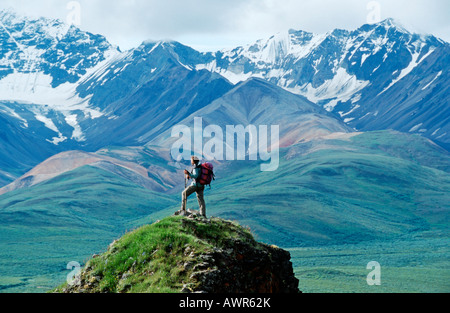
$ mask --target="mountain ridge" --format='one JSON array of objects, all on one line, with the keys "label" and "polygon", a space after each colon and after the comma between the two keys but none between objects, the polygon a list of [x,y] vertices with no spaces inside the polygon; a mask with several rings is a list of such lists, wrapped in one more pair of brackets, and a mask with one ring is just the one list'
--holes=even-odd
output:
[{"label": "mountain ridge", "polygon": [[[109,44],[104,37],[85,32],[56,20],[20,18],[16,15],[2,11],[4,25],[24,29],[47,29],[38,32],[37,38],[17,37],[35,51],[40,39],[47,53],[38,52],[32,62],[41,71],[28,73],[24,67],[21,72],[11,76],[9,69],[0,79],[0,90],[8,91],[2,93],[4,113],[24,130],[33,118],[56,135],[45,135],[43,140],[72,148],[99,149],[103,145],[116,144],[126,141],[129,146],[133,140],[141,141],[153,139],[137,134],[135,138],[124,135],[144,127],[142,121],[134,121],[134,128],[122,133],[116,142],[102,142],[102,129],[127,127],[134,115],[121,116],[126,108],[138,105],[133,99],[143,97],[135,92],[168,92],[155,79],[173,80],[179,71],[199,73],[203,70],[220,75],[233,83],[253,77],[262,78],[291,92],[304,96],[314,103],[325,108],[349,126],[359,131],[389,129],[421,134],[447,147],[450,139],[449,119],[438,113],[449,109],[446,88],[449,44],[430,35],[419,35],[408,31],[390,19],[374,24],[366,24],[353,31],[337,29],[321,35],[292,30],[244,47],[210,53],[202,53],[175,41],[144,41],[139,47],[123,52]],[[10,43],[0,55],[0,63],[9,68],[21,60],[22,49],[13,49],[14,43],[9,36],[16,33],[6,32],[1,28],[2,40]],[[219,96],[232,87],[224,81],[212,87]],[[71,64],[65,63],[81,54],[85,58],[94,60],[85,64],[74,60]],[[53,63],[52,68],[65,71],[68,75],[46,69],[47,58]],[[59,45],[64,57],[55,57],[50,52]],[[18,99],[15,90],[16,84],[25,88]],[[152,105],[164,106],[164,99],[157,99]],[[67,31],[55,36],[59,27]],[[238,81],[226,73],[242,77]],[[71,36],[70,43],[65,43],[65,36]],[[26,85],[37,80],[38,85]],[[211,93],[207,102],[215,99]],[[46,35],[53,39],[45,42]],[[437,109],[428,110],[430,104]],[[41,126],[37,133],[44,133]],[[397,111],[387,118],[392,110]],[[49,91],[53,97],[46,96]]]},{"label": "mountain ridge", "polygon": [[[426,114],[422,100],[433,98],[432,104],[440,108],[435,111],[449,108],[449,103],[445,96],[448,91],[445,82],[449,64],[448,55],[449,43],[430,35],[421,35],[413,33],[400,26],[391,19],[375,24],[366,24],[353,31],[337,30],[318,35],[302,31],[291,30],[285,34],[279,34],[246,46],[204,54],[213,60],[195,65],[197,67],[220,73],[235,83],[254,76],[263,78],[291,92],[305,96],[311,101],[332,112],[350,126],[362,131],[367,130],[396,129],[404,132],[419,133],[439,142],[446,147],[449,140],[448,133],[449,121],[436,112],[426,118],[420,115]],[[380,116],[397,107],[401,115],[400,119],[386,121]],[[393,93],[416,92],[417,97],[399,97],[393,102],[391,98]],[[389,91],[389,96],[384,94]]]}]

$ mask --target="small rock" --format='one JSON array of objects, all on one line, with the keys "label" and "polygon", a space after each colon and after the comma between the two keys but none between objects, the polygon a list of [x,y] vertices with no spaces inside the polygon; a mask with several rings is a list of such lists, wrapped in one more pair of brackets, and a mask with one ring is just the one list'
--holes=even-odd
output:
[{"label": "small rock", "polygon": [[181,290],[181,293],[192,293],[192,289],[188,286],[190,286],[193,284],[184,284]]},{"label": "small rock", "polygon": [[186,262],[183,264],[183,268],[186,270],[188,270],[192,269],[193,265],[193,263],[191,262]]}]

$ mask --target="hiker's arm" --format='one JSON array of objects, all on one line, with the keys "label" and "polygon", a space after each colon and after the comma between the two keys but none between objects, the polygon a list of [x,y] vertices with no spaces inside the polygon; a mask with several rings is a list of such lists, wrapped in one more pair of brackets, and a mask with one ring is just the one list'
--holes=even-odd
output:
[{"label": "hiker's arm", "polygon": [[192,173],[189,173],[189,177],[195,179],[197,179],[199,177],[200,173],[200,169],[198,168],[194,168]]}]

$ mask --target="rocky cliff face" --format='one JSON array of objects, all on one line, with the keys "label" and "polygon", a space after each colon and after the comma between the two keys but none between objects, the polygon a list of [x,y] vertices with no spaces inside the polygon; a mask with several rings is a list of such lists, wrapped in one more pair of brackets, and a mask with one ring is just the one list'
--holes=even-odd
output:
[{"label": "rocky cliff face", "polygon": [[213,252],[214,253],[202,255],[203,262],[197,267],[197,271],[192,274],[192,278],[200,284],[193,290],[188,287],[181,291],[203,291],[210,293],[298,293],[298,281],[295,277],[293,271],[289,252],[274,246],[261,245],[260,249],[256,249],[250,245],[240,240],[235,240],[228,250],[218,249]]},{"label": "rocky cliff face", "polygon": [[217,218],[206,219],[199,217],[191,216],[189,217],[170,217],[156,223],[138,229],[113,242],[105,253],[93,257],[71,284],[66,283],[55,291],[60,292],[92,293],[99,292],[173,292],[240,293],[299,293],[298,285],[299,281],[295,278],[289,252],[282,249],[255,241],[249,231],[232,222]]},{"label": "rocky cliff face", "polygon": [[[225,240],[223,248],[214,248],[212,252],[205,253],[200,256],[202,262],[197,264],[194,271],[191,276],[192,280],[199,284],[191,290],[188,285],[181,291],[202,291],[210,293],[298,293],[298,279],[295,278],[290,260],[290,253],[277,247],[242,239],[238,237]],[[187,219],[182,222],[188,227],[195,228],[196,219]],[[205,223],[215,223],[215,221],[202,220]]]}]

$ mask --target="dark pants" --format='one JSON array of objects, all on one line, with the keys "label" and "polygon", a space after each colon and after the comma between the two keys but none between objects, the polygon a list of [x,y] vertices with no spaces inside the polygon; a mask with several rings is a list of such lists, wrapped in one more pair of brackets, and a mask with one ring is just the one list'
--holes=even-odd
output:
[{"label": "dark pants", "polygon": [[186,210],[186,205],[187,199],[192,193],[196,192],[198,201],[200,214],[206,217],[206,210],[204,198],[204,191],[205,187],[204,186],[198,187],[195,185],[191,185],[186,188],[182,193],[182,203],[181,210],[184,211]]}]

